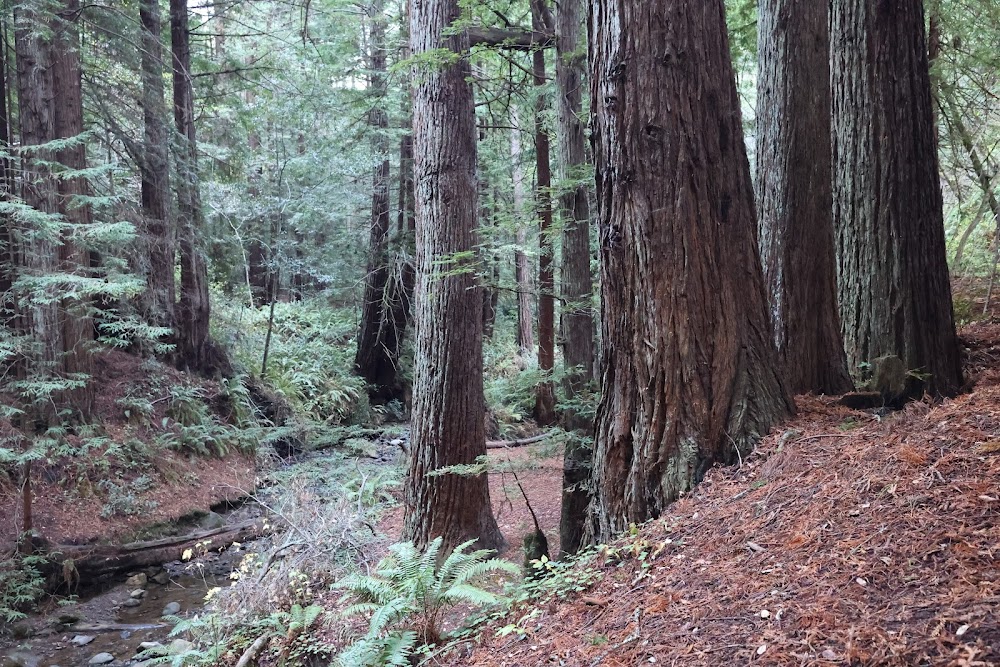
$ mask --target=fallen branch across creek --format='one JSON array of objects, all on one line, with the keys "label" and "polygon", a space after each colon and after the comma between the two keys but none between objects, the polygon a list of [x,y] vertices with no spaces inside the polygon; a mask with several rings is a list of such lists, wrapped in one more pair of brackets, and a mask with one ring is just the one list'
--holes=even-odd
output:
[{"label": "fallen branch across creek", "polygon": [[259,536],[264,532],[263,520],[251,520],[228,526],[144,542],[131,543],[119,546],[111,545],[52,545],[48,550],[53,566],[61,570],[56,576],[61,575],[63,581],[58,584],[73,588],[80,583],[86,583],[96,578],[124,573],[181,559],[185,550],[194,548],[200,543],[208,542],[213,549]]}]

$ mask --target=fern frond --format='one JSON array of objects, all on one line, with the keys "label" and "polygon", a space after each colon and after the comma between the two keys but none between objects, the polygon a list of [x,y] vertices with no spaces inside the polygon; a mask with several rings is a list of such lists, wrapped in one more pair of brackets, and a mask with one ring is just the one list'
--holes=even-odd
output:
[{"label": "fern frond", "polygon": [[499,602],[504,598],[492,593],[468,584],[458,584],[449,588],[442,597],[448,604],[467,603],[482,606],[492,605]]},{"label": "fern frond", "polygon": [[454,578],[454,585],[459,585],[466,584],[479,578],[487,574],[495,572],[502,572],[516,576],[521,572],[520,568],[512,562],[501,559],[491,559],[487,560],[469,563],[468,566],[463,568]]},{"label": "fern frond", "polygon": [[386,628],[413,612],[414,610],[409,600],[399,598],[381,607],[374,612],[369,622],[369,627],[368,638],[373,639],[383,632]]}]

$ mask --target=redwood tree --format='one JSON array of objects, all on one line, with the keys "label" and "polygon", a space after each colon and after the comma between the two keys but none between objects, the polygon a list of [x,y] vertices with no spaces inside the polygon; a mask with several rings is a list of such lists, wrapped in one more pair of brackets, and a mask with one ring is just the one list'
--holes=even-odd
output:
[{"label": "redwood tree", "polygon": [[410,457],[405,493],[404,538],[422,546],[442,535],[446,549],[476,537],[481,548],[499,548],[503,540],[492,512],[486,474],[438,474],[443,467],[473,464],[486,453],[482,364],[482,294],[476,278],[477,217],[476,148],[477,136],[468,58],[468,34],[448,29],[462,15],[458,0],[412,0],[410,20],[411,52],[422,65],[416,70],[413,103],[414,168],[417,240],[416,341]]},{"label": "redwood tree", "polygon": [[599,538],[607,539],[634,523],[659,515],[669,503],[694,486],[715,462],[733,462],[750,451],[756,440],[793,409],[777,370],[757,242],[753,194],[727,35],[723,0],[595,0],[591,6],[592,105],[602,268],[603,393],[597,416],[594,471]]},{"label": "redwood tree", "polygon": [[164,71],[161,14],[159,0],[141,0],[139,7],[141,30],[141,61],[142,95],[140,102],[144,118],[143,152],[139,164],[143,221],[142,232],[147,265],[143,267],[147,285],[143,298],[143,310],[148,320],[157,326],[175,327],[175,302],[176,298],[175,275],[176,245],[171,210],[169,147],[169,131],[164,93]]},{"label": "redwood tree", "polygon": [[389,188],[390,173],[388,139],[388,115],[384,105],[387,91],[384,0],[375,0],[370,11],[370,91],[373,105],[369,112],[369,123],[375,133],[374,150],[379,159],[374,169],[370,228],[369,253],[355,363],[359,375],[368,382],[370,396],[381,402],[401,398],[402,390],[398,370],[401,339],[387,301],[389,278],[389,263],[388,246],[390,223]]},{"label": "redwood tree", "polygon": [[513,189],[513,207],[516,220],[516,247],[514,255],[518,311],[516,339],[519,353],[522,357],[532,354],[534,347],[534,289],[532,277],[531,263],[528,256],[523,250],[527,244],[527,228],[523,221],[525,198],[525,182],[526,178],[524,166],[520,124],[516,107],[511,107],[511,154]]},{"label": "redwood tree", "polygon": [[[52,57],[52,18],[38,2],[25,2],[14,8],[17,102],[21,152],[20,196],[23,202],[34,210],[56,216],[59,211],[58,184],[51,167],[56,157],[46,146],[56,138]],[[17,305],[17,323],[21,332],[29,337],[31,347],[20,370],[21,375],[50,381],[58,375],[63,345],[58,301],[39,301],[22,292]],[[22,219],[15,234],[18,279],[55,274],[59,265],[58,235],[39,233],[30,222]],[[42,428],[52,416],[51,402],[46,405],[38,405],[31,416]]]},{"label": "redwood tree", "polygon": [[[81,139],[84,129],[79,22],[81,10],[80,0],[63,0],[54,21],[52,50],[54,128],[57,139],[72,141],[56,153],[56,160],[63,168],[76,172],[87,168],[86,145]],[[88,312],[89,304],[74,298],[63,298],[60,322],[63,343],[62,370],[66,377],[89,377],[93,371],[92,344],[94,340],[94,324]],[[91,210],[86,200],[91,195],[87,177],[78,175],[59,179],[59,211],[67,223],[74,226],[88,224],[92,221]],[[90,271],[90,253],[65,235],[59,246],[59,271],[69,275],[88,276]],[[94,388],[86,383],[67,392],[64,397],[84,419],[89,418],[94,402]]]},{"label": "redwood tree", "polygon": [[847,371],[838,313],[832,204],[832,161],[830,131],[830,92],[828,6],[822,2],[797,2],[793,0],[762,0],[759,5],[758,35],[757,186],[761,254],[779,363],[790,390],[796,393],[814,392],[832,394],[850,391],[852,384]]},{"label": "redwood tree", "polygon": [[[543,373],[551,374],[554,368],[555,336],[554,304],[555,300],[554,263],[554,249],[551,234],[553,219],[551,192],[550,140],[545,123],[546,102],[543,91],[546,81],[545,50],[537,47],[532,54],[532,71],[536,93],[534,123],[534,142],[536,162],[536,198],[539,221],[538,320],[538,367]],[[555,396],[553,382],[547,376],[536,388],[535,418],[539,425],[549,425],[555,421]],[[544,0],[531,0],[532,27],[535,32],[543,32],[550,17]]]},{"label": "redwood tree", "polygon": [[831,19],[834,163],[834,215],[837,245],[840,311],[849,366],[853,373],[884,356],[897,356],[909,372],[909,393],[954,394],[962,384],[959,348],[954,326],[948,269],[946,263],[941,194],[921,0],[833,0]]},{"label": "redwood tree", "polygon": [[[582,119],[582,95],[585,78],[585,40],[581,40],[581,0],[560,0],[555,14],[558,154],[559,176],[565,190],[559,200],[563,231],[560,282],[561,297],[560,328],[564,364],[570,371],[565,382],[566,396],[572,400],[594,377],[594,319],[592,307],[593,283],[591,268],[589,189],[583,175],[586,169],[586,136]],[[574,437],[565,448],[560,530],[560,543],[563,553],[575,553],[582,544],[584,518],[590,498],[586,486],[590,471],[591,449]],[[590,432],[592,423],[573,411],[566,411],[566,426],[574,430]]]},{"label": "redwood tree", "polygon": [[[21,197],[26,205],[60,223],[53,232],[25,217],[14,239],[18,276],[28,281],[28,289],[19,295],[17,326],[32,342],[19,373],[33,381],[54,383],[54,393],[36,401],[31,416],[38,430],[50,424],[58,404],[72,409],[76,418],[88,419],[94,399],[92,386],[80,381],[91,374],[93,326],[85,305],[63,288],[59,275],[89,276],[89,255],[71,241],[72,226],[86,224],[91,218],[85,199],[89,193],[86,179],[72,173],[86,168],[85,146],[81,138],[83,127],[78,21],[80,12],[79,0],[65,0],[56,4],[24,2],[15,10],[15,47],[17,66],[17,91],[22,154]],[[52,164],[70,170],[61,178],[56,178]],[[51,141],[61,140],[58,150],[51,150]]]},{"label": "redwood tree", "polygon": [[198,169],[198,153],[195,129],[188,8],[186,0],[170,0],[171,41],[173,64],[173,97],[175,126],[180,139],[177,154],[178,233],[181,271],[181,281],[177,317],[177,360],[180,367],[200,371],[207,370],[211,362],[209,358],[209,320],[210,310],[206,261],[201,248],[200,235],[204,227],[204,214],[202,210]]}]

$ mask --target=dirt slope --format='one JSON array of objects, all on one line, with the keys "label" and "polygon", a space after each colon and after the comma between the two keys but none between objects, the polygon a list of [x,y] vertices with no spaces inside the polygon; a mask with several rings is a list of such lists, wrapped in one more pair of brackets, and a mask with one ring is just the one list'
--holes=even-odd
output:
[{"label": "dirt slope", "polygon": [[885,418],[836,406],[835,399],[799,397],[800,416],[771,435],[742,467],[713,470],[696,492],[594,561],[603,578],[592,589],[564,603],[547,602],[533,620],[520,621],[528,609],[519,609],[499,625],[519,624],[526,632],[499,638],[488,628],[480,644],[442,664],[499,667],[541,665],[590,666],[767,664],[772,665],[1000,665],[1000,345],[1000,326],[978,325],[963,332],[970,351],[966,368],[976,387],[970,393],[937,405],[918,403]]}]

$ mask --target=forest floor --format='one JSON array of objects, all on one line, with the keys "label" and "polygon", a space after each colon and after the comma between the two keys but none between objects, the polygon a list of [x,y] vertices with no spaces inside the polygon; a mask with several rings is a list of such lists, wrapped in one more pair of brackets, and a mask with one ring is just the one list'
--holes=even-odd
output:
[{"label": "forest floor", "polygon": [[[1000,324],[976,324],[963,329],[970,392],[940,403],[919,402],[884,417],[839,406],[836,397],[798,397],[799,415],[769,436],[742,466],[713,469],[696,490],[673,505],[668,513],[584,560],[576,567],[594,570],[598,582],[585,592],[510,611],[508,617],[485,629],[476,643],[435,664],[493,667],[543,665],[620,667],[644,664],[713,665],[758,663],[772,665],[1000,665],[1000,464]],[[525,488],[548,490],[528,496],[549,529],[558,519],[557,467],[544,466]],[[501,638],[496,629],[517,629]]]},{"label": "forest floor", "polygon": [[[32,467],[32,509],[34,532],[50,544],[58,545],[129,541],[141,530],[157,524],[168,525],[182,518],[203,515],[213,506],[235,501],[254,491],[258,466],[254,456],[229,446],[224,456],[198,455],[182,448],[174,449],[157,442],[166,435],[174,436],[185,427],[171,417],[183,418],[182,409],[222,426],[210,413],[218,406],[220,388],[218,383],[194,378],[165,365],[113,350],[96,357],[95,383],[98,388],[93,417],[100,428],[71,430],[51,442]],[[0,552],[7,552],[23,527],[21,488],[12,480],[0,478],[0,510],[9,519],[0,523]]]},{"label": "forest floor", "polygon": [[[502,556],[518,564],[522,559],[522,542],[525,535],[535,530],[531,511],[533,510],[548,541],[550,554],[554,557],[559,553],[559,528],[561,505],[563,457],[561,443],[547,442],[522,447],[490,450],[488,456],[491,472],[489,476],[490,494],[494,515],[507,544]],[[384,514],[378,525],[379,530],[391,541],[399,541],[402,532],[404,508],[401,502]]]}]

